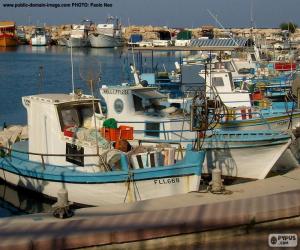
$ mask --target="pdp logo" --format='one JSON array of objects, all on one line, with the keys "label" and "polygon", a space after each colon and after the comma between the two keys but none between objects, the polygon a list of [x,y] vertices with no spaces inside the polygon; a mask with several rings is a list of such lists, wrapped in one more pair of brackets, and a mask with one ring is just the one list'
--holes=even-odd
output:
[{"label": "pdp logo", "polygon": [[268,242],[270,247],[296,247],[298,243],[298,238],[296,234],[270,234],[268,238]]}]

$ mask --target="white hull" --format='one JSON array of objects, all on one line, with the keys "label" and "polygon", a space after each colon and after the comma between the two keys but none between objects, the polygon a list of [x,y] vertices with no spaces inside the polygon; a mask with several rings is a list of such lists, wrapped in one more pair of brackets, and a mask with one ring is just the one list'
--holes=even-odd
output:
[{"label": "white hull", "polygon": [[[129,189],[127,183],[123,182],[118,183],[96,184],[90,184],[84,183],[80,184],[74,183],[63,183],[59,182],[38,180],[30,177],[24,177],[4,170],[0,170],[0,177],[4,180],[11,184],[29,189],[51,197],[57,197],[57,193],[61,188],[65,188],[68,192],[69,201],[75,202],[81,204],[85,204],[98,206],[112,204],[117,204],[125,202],[130,202],[180,194],[198,190],[201,177],[196,175],[185,176],[146,180],[130,182]],[[128,189],[128,193],[126,197],[126,194]]]},{"label": "white hull", "polygon": [[49,42],[46,36],[37,36],[32,38],[31,39],[31,45],[34,46],[47,46]]},{"label": "white hull", "polygon": [[76,38],[72,37],[66,40],[66,46],[70,48],[71,47],[87,47],[89,44],[88,40],[83,38]]},{"label": "white hull", "polygon": [[102,34],[91,34],[89,35],[89,39],[91,46],[91,47],[98,48],[105,48],[120,47],[124,45],[123,39]]},{"label": "white hull", "polygon": [[[211,173],[213,168],[220,168],[223,176],[237,177],[257,179],[264,179],[272,168],[281,168],[279,167],[291,168],[297,166],[297,162],[293,156],[288,148],[290,145],[290,141],[284,144],[274,145],[258,146],[254,147],[240,148],[225,148],[209,150],[206,152],[206,156],[203,165],[202,173]],[[284,161],[280,161],[280,157],[284,157],[288,160]],[[291,157],[285,157],[285,154],[289,154]]]}]

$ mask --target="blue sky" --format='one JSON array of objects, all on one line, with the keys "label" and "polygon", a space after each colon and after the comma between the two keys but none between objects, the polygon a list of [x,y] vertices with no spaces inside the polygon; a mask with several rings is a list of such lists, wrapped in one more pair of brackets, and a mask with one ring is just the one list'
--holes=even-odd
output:
[{"label": "blue sky", "polygon": [[[19,25],[30,24],[58,24],[79,23],[84,19],[90,19],[97,23],[103,23],[108,15],[114,15],[119,17],[124,25],[132,24],[143,25],[165,25],[171,27],[198,27],[205,24],[209,24],[216,25],[215,20],[208,14],[207,9],[217,16],[220,22],[226,27],[249,27],[251,22],[251,4],[253,7],[253,16],[256,27],[278,27],[281,22],[285,22],[292,21],[300,26],[300,0],[1,0],[0,13],[0,19],[5,20],[15,20]],[[3,7],[3,3],[9,3],[13,4],[18,3],[71,3],[112,3],[114,7],[108,8],[90,7],[48,8],[50,7],[32,8],[8,8]]]}]

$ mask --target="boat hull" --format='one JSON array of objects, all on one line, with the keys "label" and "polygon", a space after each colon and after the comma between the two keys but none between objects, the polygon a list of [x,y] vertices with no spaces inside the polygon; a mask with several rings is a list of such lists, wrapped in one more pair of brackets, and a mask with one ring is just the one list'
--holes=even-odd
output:
[{"label": "boat hull", "polygon": [[[238,146],[235,147],[229,144],[223,143],[220,146],[220,143],[204,144],[204,148],[206,148],[206,158],[203,165],[202,173],[206,174],[210,174],[214,168],[219,168],[222,172],[222,176],[258,179],[264,179],[272,169],[278,169],[282,168],[289,169],[298,166],[298,163],[294,156],[290,152],[289,147],[291,143],[291,139],[287,141],[279,144],[272,145],[271,143],[265,143],[261,145],[258,143],[246,147]],[[282,157],[286,160],[281,161]]]},{"label": "boat hull", "polygon": [[14,47],[18,45],[18,41],[16,37],[14,36],[0,36],[0,47]]},{"label": "boat hull", "polygon": [[31,45],[34,46],[47,46],[49,43],[48,39],[44,36],[36,36],[38,37],[31,38]]},{"label": "boat hull", "polygon": [[71,47],[75,48],[76,47],[85,47],[89,46],[89,43],[87,39],[80,38],[70,37],[70,38],[66,40],[66,46],[70,48]]},{"label": "boat hull", "polygon": [[124,43],[123,39],[106,35],[102,34],[90,34],[89,36],[89,40],[92,48],[105,48],[120,47],[124,45]]},{"label": "boat hull", "polygon": [[[57,197],[59,190],[63,188],[67,190],[70,201],[80,204],[95,205],[117,204],[127,202],[131,202],[180,194],[198,190],[200,184],[202,165],[205,155],[205,151],[194,151],[190,149],[186,153],[186,157],[181,161],[176,162],[176,164],[165,166],[161,165],[149,166],[145,162],[137,165],[133,165],[134,169],[129,168],[128,162],[126,156],[121,161],[121,166],[119,170],[101,171],[98,166],[94,171],[88,171],[90,164],[87,163],[83,166],[73,165],[75,166],[62,166],[46,164],[44,165],[40,162],[30,160],[25,151],[12,151],[12,155],[0,159],[0,178],[13,185],[26,188],[53,198]],[[24,142],[16,142],[16,147],[24,145]]]},{"label": "boat hull", "polygon": [[272,129],[278,131],[286,131],[290,128],[295,129],[295,128],[300,126],[300,114],[298,111],[297,113],[292,115],[292,118],[287,115],[281,114],[283,115],[276,115],[263,118],[249,119],[224,122],[222,122],[218,125],[217,126],[218,129],[229,130],[249,130]]},{"label": "boat hull", "polygon": [[64,183],[52,181],[48,181],[22,176],[3,170],[0,172],[0,177],[9,183],[14,185],[23,187],[43,194],[47,196],[56,198],[60,189],[65,188],[68,193],[68,200],[80,204],[94,205],[96,206],[122,203],[124,202],[128,203],[143,200],[168,196],[185,193],[193,191],[198,191],[201,177],[196,175],[189,175],[185,176],[160,178],[149,180],[138,181],[125,183],[126,182],[101,184],[71,183]]}]

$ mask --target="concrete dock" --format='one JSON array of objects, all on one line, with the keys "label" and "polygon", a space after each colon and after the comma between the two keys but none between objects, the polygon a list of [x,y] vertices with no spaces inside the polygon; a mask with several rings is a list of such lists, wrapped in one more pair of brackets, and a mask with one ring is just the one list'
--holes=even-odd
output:
[{"label": "concrete dock", "polygon": [[250,249],[268,249],[268,234],[273,233],[296,233],[300,239],[300,169],[296,169],[286,174],[262,180],[228,186],[226,194],[214,194],[206,192],[198,192],[157,199],[143,201],[129,204],[125,204],[79,209],[72,218],[62,220],[55,218],[50,214],[39,214],[6,218],[0,220],[0,249],[65,249],[84,248],[99,249],[191,249],[208,248],[237,249],[241,248]]}]

